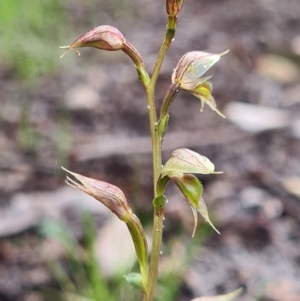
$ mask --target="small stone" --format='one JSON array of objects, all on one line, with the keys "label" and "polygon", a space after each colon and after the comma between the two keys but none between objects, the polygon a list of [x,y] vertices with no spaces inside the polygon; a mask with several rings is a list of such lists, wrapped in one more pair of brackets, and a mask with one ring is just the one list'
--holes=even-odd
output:
[{"label": "small stone", "polygon": [[265,295],[266,299],[268,299],[276,301],[300,301],[300,297],[297,293],[296,284],[290,279],[281,279],[283,280],[278,280],[271,283],[267,285],[265,291]]},{"label": "small stone", "polygon": [[292,83],[296,81],[299,75],[298,67],[294,62],[282,56],[269,54],[265,55],[259,57],[256,62],[256,72],[265,77],[270,78],[278,82],[285,84]]},{"label": "small stone", "polygon": [[299,198],[300,198],[300,177],[295,176],[291,176],[284,179],[282,184],[286,191],[295,196]]},{"label": "small stone", "polygon": [[255,187],[247,187],[241,191],[240,196],[241,203],[243,208],[246,209],[253,211],[254,210],[255,211],[259,210],[260,207],[262,207],[266,198],[266,193],[262,190]]},{"label": "small stone", "polygon": [[130,234],[125,224],[112,214],[110,219],[99,232],[96,239],[95,245],[95,249],[96,259],[100,267],[101,273],[106,277],[111,277],[119,275],[129,270],[133,265],[136,259],[136,255]]},{"label": "small stone", "polygon": [[292,41],[291,44],[291,48],[294,53],[298,55],[300,55],[300,35],[296,36]]},{"label": "small stone", "polygon": [[291,125],[291,132],[293,136],[294,137],[298,139],[300,139],[300,118],[299,120],[297,119],[293,121]]},{"label": "small stone", "polygon": [[293,86],[285,91],[285,99],[284,103],[286,106],[290,106],[294,104],[299,104],[300,102],[300,84]]},{"label": "small stone", "polygon": [[241,203],[243,208],[246,209],[249,213],[253,213],[262,212],[264,216],[268,219],[276,218],[282,214],[283,207],[282,202],[278,199],[271,196],[270,194],[263,190],[255,187],[247,187],[241,191],[240,196]]},{"label": "small stone", "polygon": [[100,99],[99,95],[96,90],[95,90],[91,87],[87,85],[80,85],[72,88],[68,90],[65,96],[65,105],[68,109],[75,110],[92,110],[96,108],[100,103]]},{"label": "small stone", "polygon": [[245,131],[254,133],[274,129],[283,128],[289,125],[289,115],[286,111],[270,107],[249,104],[243,103],[233,102],[226,106],[225,110],[225,114],[230,121]]}]

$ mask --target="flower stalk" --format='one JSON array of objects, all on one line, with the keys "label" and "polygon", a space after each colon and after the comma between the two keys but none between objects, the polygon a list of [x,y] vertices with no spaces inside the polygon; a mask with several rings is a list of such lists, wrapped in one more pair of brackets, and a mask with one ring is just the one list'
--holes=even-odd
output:
[{"label": "flower stalk", "polygon": [[141,276],[142,280],[143,290],[146,291],[147,276],[148,272],[148,251],[146,237],[140,221],[131,209],[123,192],[117,187],[111,184],[81,175],[70,171],[62,167],[70,176],[67,176],[66,181],[67,184],[72,187],[80,190],[93,197],[109,209],[122,221],[126,224],[131,235],[140,267]]},{"label": "flower stalk", "polygon": [[[148,102],[150,126],[152,145],[153,171],[154,200],[158,196],[157,191],[157,183],[161,172],[162,158],[161,160],[162,146],[162,142],[160,134],[158,130],[158,124],[156,112],[156,105],[155,88],[159,73],[167,51],[169,48],[174,38],[177,18],[176,16],[169,16],[168,19],[166,34],[158,55],[155,66],[152,73],[149,84],[146,89]],[[154,206],[154,213],[152,235],[152,244],[153,244],[150,262],[147,287],[147,293],[143,301],[153,301],[158,275],[158,271],[163,231],[164,208]]]},{"label": "flower stalk", "polygon": [[153,200],[154,213],[153,217],[152,240],[152,251],[148,266],[148,252],[144,229],[140,221],[131,209],[123,192],[117,187],[111,184],[86,177],[67,170],[64,170],[76,180],[68,176],[66,183],[92,196],[108,208],[126,224],[131,235],[140,268],[140,273],[131,273],[125,277],[129,283],[142,290],[142,301],[153,301],[156,287],[162,243],[164,214],[167,199],[164,193],[167,184],[169,180],[177,186],[191,207],[194,219],[194,225],[193,236],[197,227],[198,213],[219,233],[210,221],[207,208],[202,197],[203,185],[193,174],[219,174],[214,169],[214,164],[207,158],[185,148],[178,149],[173,152],[163,168],[162,165],[162,145],[169,118],[169,109],[180,90],[188,91],[201,100],[201,112],[205,103],[221,117],[225,117],[217,108],[216,103],[212,95],[212,84],[208,81],[210,77],[202,77],[206,71],[212,67],[227,51],[220,54],[213,54],[197,51],[189,52],[182,56],[173,72],[171,82],[161,105],[159,119],[157,118],[156,95],[156,86],[159,74],[166,54],[174,39],[178,16],[182,9],[184,0],[166,0],[166,10],[168,17],[165,36],[160,48],[154,68],[150,77],[145,69],[142,57],[134,46],[128,42],[121,32],[116,28],[106,25],[96,27],[80,37],[70,45],[61,47],[67,49],[61,57],[74,48],[91,47],[107,51],[122,51],[131,59],[135,66],[140,80],[144,86],[146,94],[152,146],[153,180],[154,195]]}]

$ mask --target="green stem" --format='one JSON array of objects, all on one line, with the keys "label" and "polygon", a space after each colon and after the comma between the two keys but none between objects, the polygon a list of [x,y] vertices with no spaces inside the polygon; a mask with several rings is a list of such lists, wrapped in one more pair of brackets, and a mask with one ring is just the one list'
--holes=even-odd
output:
[{"label": "green stem", "polygon": [[179,87],[177,83],[170,85],[164,98],[162,103],[160,115],[160,119],[165,117],[168,113],[171,105],[179,92]]},{"label": "green stem", "polygon": [[148,278],[147,291],[147,301],[152,301],[154,297],[155,290],[158,276],[158,270],[161,250],[161,246],[163,231],[164,208],[155,208],[154,211],[153,228],[152,249],[150,265]]},{"label": "green stem", "polygon": [[148,261],[147,242],[146,237],[141,223],[140,222],[140,221],[135,214],[132,214],[130,219],[126,224],[130,232],[134,245],[138,259],[140,268],[140,272],[142,277],[142,282],[144,290],[146,289],[148,269],[147,259]]},{"label": "green stem", "polygon": [[170,46],[175,35],[175,30],[177,18],[175,17],[170,17],[169,15],[168,19],[168,23],[166,29],[167,29],[164,41],[163,42],[160,49],[156,63],[152,74],[151,79],[150,85],[151,85],[155,86],[161,67],[165,57],[165,55]]},{"label": "green stem", "polygon": [[[153,234],[152,232],[152,250],[149,269],[147,286],[146,289],[146,293],[143,298],[143,301],[152,301],[153,299],[158,273],[158,269],[162,235],[163,210],[158,213],[154,208]],[[155,198],[157,195],[157,181],[159,177],[161,170],[161,147],[160,138],[158,134],[155,100],[155,85],[153,81],[150,81],[150,85],[146,88],[147,94],[148,104],[150,125],[152,145],[153,172],[154,196]]]},{"label": "green stem", "polygon": [[155,93],[156,84],[161,67],[165,57],[167,51],[171,44],[175,34],[176,21],[176,17],[168,17],[167,31],[163,42],[161,46],[155,66],[152,73],[150,81],[146,88],[148,103],[149,115],[151,135],[152,140],[153,166],[153,171],[154,193],[154,197],[158,196],[156,190],[157,181],[159,177],[161,169],[161,144],[157,129],[157,118],[156,114]]},{"label": "green stem", "polygon": [[139,53],[133,45],[128,42],[126,42],[123,46],[123,47],[122,51],[129,56],[131,60],[132,60],[136,67],[139,78],[143,84],[145,88],[148,86],[150,80],[149,77],[148,73],[145,70],[144,66],[143,61]]},{"label": "green stem", "polygon": [[[153,165],[154,198],[157,198],[157,183],[161,170],[161,140],[158,131],[158,126],[156,113],[155,94],[155,88],[159,73],[167,51],[171,44],[175,34],[176,21],[176,17],[169,17],[168,20],[166,36],[161,46],[158,56],[149,84],[146,88],[148,103],[150,126],[152,143]],[[164,207],[158,207],[154,206],[154,214],[152,238],[152,250],[150,262],[146,292],[143,298],[143,301],[153,301],[158,275],[159,260],[160,256],[163,229]]]}]

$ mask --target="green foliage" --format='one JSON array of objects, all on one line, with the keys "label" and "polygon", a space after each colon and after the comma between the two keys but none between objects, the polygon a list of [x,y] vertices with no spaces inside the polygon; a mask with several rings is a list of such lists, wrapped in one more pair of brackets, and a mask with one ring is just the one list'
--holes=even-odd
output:
[{"label": "green foliage", "polygon": [[33,126],[28,115],[29,115],[28,109],[24,108],[22,112],[22,116],[21,116],[19,124],[18,123],[17,134],[16,139],[20,148],[25,151],[28,152],[32,151],[36,148],[37,141],[39,138],[36,132],[35,131]]},{"label": "green foliage", "polygon": [[67,229],[62,225],[50,220],[45,221],[41,228],[41,232],[46,236],[59,241],[63,246],[66,253],[65,265],[57,261],[56,259],[52,260],[45,258],[49,269],[53,278],[60,289],[60,291],[44,289],[46,299],[50,301],[58,300],[87,301],[100,301],[104,300],[111,301],[121,300],[121,285],[122,277],[117,277],[109,282],[103,278],[97,264],[95,256],[94,249],[96,234],[92,218],[89,214],[85,213],[83,217],[83,237],[85,248],[80,244],[69,229]]},{"label": "green foliage", "polygon": [[[104,301],[138,300],[139,294],[134,288],[124,287],[125,280],[122,276],[107,280],[103,278],[95,258],[94,248],[96,235],[96,231],[92,217],[87,213],[83,213],[83,247],[74,236],[70,229],[52,220],[46,220],[41,227],[41,233],[48,238],[54,239],[60,242],[64,248],[66,255],[65,262],[54,259],[45,258],[49,270],[59,289],[41,288],[46,301],[53,301],[57,300],[68,301]],[[174,301],[180,292],[182,280],[182,274],[194,256],[194,253],[199,250],[199,246],[211,230],[208,226],[206,232],[203,227],[197,234],[197,238],[190,244],[184,248],[184,252],[172,270],[164,271],[159,283],[159,290],[160,300],[169,301]],[[172,243],[168,248],[172,251]],[[133,273],[126,276],[132,276],[136,273]],[[177,256],[176,251],[173,256]]]},{"label": "green foliage", "polygon": [[1,61],[5,63],[6,68],[13,69],[20,76],[25,79],[31,79],[54,69],[58,64],[58,55],[55,54],[55,49],[59,54],[59,50],[54,45],[65,36],[64,21],[64,11],[63,2],[59,0],[26,0],[22,1],[18,0],[0,0],[0,55]]},{"label": "green foliage", "polygon": [[70,151],[72,144],[72,137],[70,127],[70,116],[66,113],[61,113],[57,115],[57,122],[56,127],[52,135],[55,147],[56,166],[59,167],[63,165],[68,167],[69,162],[68,160]]},{"label": "green foliage", "polygon": [[[109,280],[104,279],[99,268],[95,258],[95,246],[96,230],[91,215],[87,213],[83,213],[83,247],[78,241],[69,228],[52,220],[48,220],[44,221],[41,227],[41,232],[44,236],[59,241],[64,248],[66,254],[65,263],[56,259],[45,258],[49,270],[59,289],[42,288],[46,301],[62,300],[63,301],[109,301],[138,300],[140,294],[135,288],[124,285],[127,280],[121,275]],[[182,275],[193,258],[195,253],[199,251],[199,246],[211,231],[210,227],[204,227],[199,230],[195,239],[188,245],[184,247],[184,251],[179,258],[175,259],[178,264],[174,265],[174,256],[178,256],[178,251],[173,252],[172,241],[167,248],[174,254],[171,254],[170,261],[172,269],[164,271],[159,283],[159,300],[170,301],[174,301],[180,292],[182,280]],[[126,275],[132,277],[135,273]]]}]

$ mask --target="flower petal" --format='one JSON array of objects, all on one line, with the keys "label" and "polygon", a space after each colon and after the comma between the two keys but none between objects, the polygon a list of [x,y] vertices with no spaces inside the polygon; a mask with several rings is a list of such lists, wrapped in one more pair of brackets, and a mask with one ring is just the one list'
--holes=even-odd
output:
[{"label": "flower petal", "polygon": [[220,112],[217,108],[217,106],[213,96],[211,95],[212,89],[212,85],[210,82],[206,81],[205,82],[198,86],[192,90],[191,91],[193,95],[200,99],[201,103],[200,110],[202,113],[204,106],[205,103],[214,111],[221,116],[221,117],[226,118],[225,115]]},{"label": "flower petal", "polygon": [[66,51],[59,57],[61,58],[65,56],[70,50],[74,48],[87,47],[92,47],[104,50],[111,51],[121,50],[126,42],[125,38],[122,34],[117,28],[107,25],[103,25],[92,29],[74,41],[71,45],[67,46],[60,46],[60,48],[66,48]]},{"label": "flower petal", "polygon": [[220,54],[212,54],[205,52],[197,51],[193,51],[187,53],[181,57],[172,75],[172,83],[178,83],[183,86],[192,84],[190,83],[197,80],[203,75],[217,62],[220,60],[221,56],[227,53],[229,51],[226,51]]},{"label": "flower petal", "polygon": [[162,176],[170,176],[170,174],[175,172],[182,173],[208,174],[218,174],[223,172],[218,172],[214,171],[215,167],[213,163],[207,158],[189,149],[185,148],[181,148],[173,151],[169,159],[166,163],[162,169]]}]

